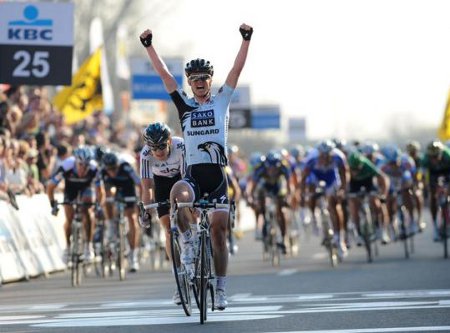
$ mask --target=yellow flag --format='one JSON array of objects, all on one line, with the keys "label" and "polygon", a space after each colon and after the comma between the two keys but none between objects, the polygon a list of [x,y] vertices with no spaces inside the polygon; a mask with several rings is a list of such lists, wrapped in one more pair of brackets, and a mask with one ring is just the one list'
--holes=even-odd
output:
[{"label": "yellow flag", "polygon": [[445,141],[450,139],[450,91],[449,93],[443,119],[440,127],[438,131],[438,135],[441,140]]},{"label": "yellow flag", "polygon": [[90,115],[95,111],[103,109],[103,105],[101,83],[101,48],[98,48],[82,65],[76,74],[72,77],[72,85],[63,89],[54,97],[53,102],[57,109],[64,114],[66,124],[70,125],[78,122]]}]

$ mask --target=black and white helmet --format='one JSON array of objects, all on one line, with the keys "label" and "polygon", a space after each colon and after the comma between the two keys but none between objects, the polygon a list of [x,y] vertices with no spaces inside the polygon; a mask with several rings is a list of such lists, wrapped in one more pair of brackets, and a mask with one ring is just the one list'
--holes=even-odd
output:
[{"label": "black and white helmet", "polygon": [[210,63],[210,62],[204,59],[197,58],[190,61],[186,64],[185,68],[185,72],[188,77],[192,74],[195,73],[205,73],[210,75],[213,76],[214,72],[213,66]]},{"label": "black and white helmet", "polygon": [[116,167],[119,163],[119,160],[117,156],[114,152],[106,152],[102,158],[103,165],[108,168],[112,167]]},{"label": "black and white helmet", "polygon": [[318,152],[324,154],[328,154],[335,148],[335,144],[330,140],[323,140],[325,141],[321,141],[317,146],[317,150],[320,151]]},{"label": "black and white helmet", "polygon": [[85,164],[89,164],[89,163],[93,158],[93,153],[91,149],[89,147],[85,146],[80,146],[74,150],[73,154],[75,157],[77,162]]},{"label": "black and white helmet", "polygon": [[143,138],[146,144],[151,145],[156,145],[167,142],[169,139],[171,135],[171,131],[169,127],[165,124],[161,122],[151,123],[144,131],[143,134]]}]

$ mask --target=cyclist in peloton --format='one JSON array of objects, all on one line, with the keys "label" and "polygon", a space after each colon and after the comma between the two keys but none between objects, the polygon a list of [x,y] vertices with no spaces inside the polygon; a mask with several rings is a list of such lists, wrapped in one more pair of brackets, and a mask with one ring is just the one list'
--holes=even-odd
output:
[{"label": "cyclist in peloton", "polygon": [[363,155],[371,161],[375,166],[380,167],[384,164],[385,157],[380,152],[379,146],[376,142],[368,141],[364,143],[363,143],[359,149]]},{"label": "cyclist in peloton", "polygon": [[255,175],[262,166],[265,161],[265,155],[259,152],[255,152],[250,156],[249,163],[251,168],[249,173],[247,177],[245,191],[244,190],[246,201],[248,206],[253,210],[255,218],[255,240],[262,240],[262,230],[264,222],[263,212],[261,210],[262,207],[256,204],[258,198],[254,198],[251,193],[252,185],[254,188],[253,179],[255,179]]},{"label": "cyclist in peloton", "polygon": [[[211,88],[214,69],[210,62],[204,59],[195,59],[188,62],[185,68],[185,73],[194,96],[189,98],[176,81],[152,45],[152,34],[151,30],[145,30],[140,36],[141,41],[146,49],[151,62],[155,70],[160,76],[178,111],[185,142],[187,170],[185,178],[174,185],[171,192],[171,201],[192,202],[197,200],[208,194],[208,200],[216,200],[220,203],[228,203],[226,177],[224,169],[227,164],[227,141],[229,110],[229,106],[233,92],[236,87],[241,72],[245,64],[253,30],[251,26],[242,23],[239,29],[243,39],[233,65],[223,85],[215,96],[211,95]],[[211,232],[214,257],[214,265],[217,278],[215,306],[219,310],[224,310],[228,304],[225,291],[228,256],[226,241],[228,217],[228,209],[217,209],[211,215]],[[181,259],[188,265],[192,264],[194,260],[194,242],[189,224],[196,219],[189,208],[184,208],[179,211],[179,225],[185,245]]]},{"label": "cyclist in peloton", "polygon": [[[54,196],[55,189],[62,179],[64,182],[64,201],[68,202],[76,200],[79,194],[82,201],[86,203],[94,203],[94,192],[92,186],[95,182],[96,190],[97,200],[102,200],[102,195],[98,188],[97,173],[98,171],[97,164],[93,159],[93,155],[91,149],[86,146],[80,146],[74,150],[73,155],[64,160],[49,180],[47,189],[47,193],[53,213],[57,213],[57,202]],[[84,252],[84,259],[91,262],[94,258],[93,238],[95,231],[95,221],[92,212],[92,206],[83,207],[84,212],[83,217],[83,223],[86,242],[86,246]],[[67,247],[64,251],[64,261],[68,263],[68,253],[70,246],[70,240],[72,220],[74,216],[74,211],[73,206],[65,203],[64,208],[66,220],[64,227]]]},{"label": "cyclist in peloton", "polygon": [[[378,223],[381,227],[381,238],[382,244],[386,244],[390,241],[387,230],[389,219],[386,204],[385,204],[389,188],[389,177],[367,158],[357,151],[353,151],[348,157],[350,172],[349,194],[358,193],[363,187],[370,198],[370,208],[375,218],[374,224]],[[357,244],[359,246],[363,245],[363,240],[361,236],[360,221],[358,210],[361,204],[360,198],[356,196],[349,199],[350,213],[357,230],[358,235]],[[379,196],[372,195],[372,193],[378,190],[382,194]],[[374,181],[376,181],[377,187],[375,187]]]},{"label": "cyclist in peloton", "polygon": [[427,226],[423,220],[423,212],[424,202],[423,191],[424,187],[423,178],[423,160],[424,156],[421,152],[421,147],[418,141],[410,141],[406,146],[406,150],[409,156],[414,160],[416,167],[415,171],[413,175],[413,194],[414,202],[417,213],[417,220],[419,224],[419,231],[421,231]]},{"label": "cyclist in peloton", "polygon": [[[278,153],[269,152],[264,161],[255,171],[252,179],[249,185],[248,191],[250,200],[255,199],[256,201],[257,210],[264,216],[265,212],[265,199],[267,195],[275,198],[278,222],[281,233],[281,239],[277,240],[277,244],[284,254],[286,254],[285,235],[286,237],[286,217],[282,208],[287,206],[287,200],[293,192],[291,189],[290,176],[290,166],[281,157]],[[265,221],[263,229],[263,237],[267,231],[265,230],[269,222],[270,221]]]},{"label": "cyclist in peloton", "polygon": [[[144,205],[156,202],[162,202],[169,201],[171,188],[175,183],[181,179],[183,168],[184,140],[176,136],[172,136],[170,128],[166,124],[159,122],[148,124],[142,135],[145,144],[140,153],[140,173],[142,181],[141,199]],[[157,214],[162,225],[165,231],[165,239],[166,243],[165,247],[168,258],[172,259],[170,243],[170,224],[169,207],[158,207],[156,212],[150,209],[146,209],[146,214],[140,218],[140,223],[142,227],[149,228],[151,224],[151,216]],[[182,304],[177,290],[173,297],[174,304]]]},{"label": "cyclist in peloton", "polygon": [[326,185],[325,192],[331,219],[333,224],[334,234],[333,243],[337,246],[339,259],[344,258],[347,254],[347,249],[344,243],[344,216],[341,202],[345,195],[349,179],[349,168],[345,156],[342,151],[336,149],[334,144],[330,139],[319,143],[316,148],[311,151],[306,158],[304,167],[300,182],[300,188],[303,197],[305,194],[306,181],[311,174],[314,175],[316,186],[320,181],[324,181]]},{"label": "cyclist in peloton", "polygon": [[[119,194],[122,198],[129,197],[136,197],[136,188],[140,186],[140,179],[131,165],[127,162],[122,160],[113,152],[108,152],[103,155],[102,160],[103,165],[99,173],[100,182],[102,191],[104,190],[107,198],[114,198],[114,196]],[[137,272],[139,269],[139,246],[140,232],[137,220],[136,202],[126,202],[125,207],[124,214],[127,218],[129,227],[127,235],[129,244],[131,250],[129,254],[130,272]],[[107,218],[106,223],[107,229],[109,230],[108,235],[110,241],[114,241],[118,235],[114,234],[113,222],[114,216],[114,203],[106,203],[105,208]],[[112,191],[112,188],[115,188],[115,195]]]},{"label": "cyclist in peloton", "polygon": [[[401,152],[401,150],[395,146],[391,145],[385,147],[383,152],[386,159],[385,163],[381,168],[383,172],[389,176],[390,180],[390,187],[387,201],[387,205],[390,218],[390,222],[391,228],[396,229],[397,225],[400,221],[397,221],[397,195],[401,195],[402,199],[408,212],[410,223],[406,228],[408,235],[415,234],[418,230],[417,222],[413,218],[413,199],[412,195],[413,177],[413,173],[415,168],[414,161]],[[399,234],[400,240],[406,236],[400,232]]]},{"label": "cyclist in peloton", "polygon": [[430,203],[430,208],[433,221],[434,232],[433,237],[434,241],[440,241],[441,237],[437,220],[437,208],[438,206],[436,193],[438,180],[442,176],[448,184],[450,181],[450,149],[441,142],[437,140],[434,140],[427,145],[426,152],[423,161],[423,168],[427,171],[429,180],[428,179],[428,184]]}]

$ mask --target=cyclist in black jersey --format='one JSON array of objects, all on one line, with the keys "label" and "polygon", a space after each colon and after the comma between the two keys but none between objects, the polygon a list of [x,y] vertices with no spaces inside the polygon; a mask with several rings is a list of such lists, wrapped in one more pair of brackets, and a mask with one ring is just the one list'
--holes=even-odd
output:
[{"label": "cyclist in black jersey", "polygon": [[[229,109],[232,94],[237,85],[238,80],[246,60],[253,28],[243,23],[239,29],[243,39],[233,65],[223,85],[215,96],[211,95],[212,78],[214,70],[210,62],[203,59],[194,59],[186,64],[185,72],[193,94],[193,98],[188,98],[186,93],[179,86],[163,61],[159,56],[152,44],[152,30],[145,30],[140,36],[141,42],[145,47],[153,67],[160,76],[178,111],[185,143],[187,168],[185,177],[174,185],[171,192],[171,201],[192,202],[207,195],[209,200],[215,200],[219,203],[228,203],[226,174],[224,170],[227,163],[227,141]],[[211,230],[215,270],[217,278],[215,306],[219,310],[225,310],[227,302],[225,291],[226,275],[228,263],[228,250],[226,244],[228,210],[218,209],[211,214]],[[192,263],[194,258],[193,239],[189,223],[196,221],[189,208],[182,208],[179,213],[179,225],[185,245],[181,259],[187,264]]]},{"label": "cyclist in black jersey", "polygon": [[[117,154],[113,152],[106,152],[102,158],[102,166],[99,172],[99,182],[106,198],[114,198],[114,195],[120,194],[121,198],[132,197],[137,197],[137,193],[141,184],[140,178],[136,173],[132,166],[126,160],[120,160]],[[128,221],[128,231],[127,235],[130,248],[129,256],[130,272],[137,272],[139,269],[139,248],[140,230],[138,226],[136,206],[136,202],[127,202],[125,206],[125,215]],[[113,229],[112,225],[114,216],[114,205],[109,203],[106,207],[107,225],[109,231],[109,237],[114,238]],[[115,191],[111,191],[114,187]]]}]

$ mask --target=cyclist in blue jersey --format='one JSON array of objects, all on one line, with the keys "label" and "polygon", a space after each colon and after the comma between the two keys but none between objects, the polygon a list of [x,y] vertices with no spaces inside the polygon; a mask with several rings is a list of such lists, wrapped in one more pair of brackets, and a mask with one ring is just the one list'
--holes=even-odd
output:
[{"label": "cyclist in blue jersey", "polygon": [[[387,201],[387,205],[390,218],[391,229],[395,230],[400,222],[397,219],[397,196],[400,195],[408,212],[408,220],[410,223],[405,227],[409,228],[406,231],[408,235],[415,234],[418,230],[418,225],[416,220],[414,220],[413,203],[413,197],[412,193],[413,185],[413,175],[416,167],[414,161],[402,152],[399,148],[394,145],[390,145],[384,148],[384,154],[387,162],[380,169],[386,174],[387,174],[390,180],[390,187]],[[398,237],[403,238],[408,236],[400,231]]]},{"label": "cyclist in blue jersey", "polygon": [[[214,69],[211,63],[204,59],[193,59],[186,64],[185,73],[194,97],[189,98],[176,81],[152,45],[152,31],[147,29],[140,35],[140,39],[147,52],[153,67],[162,79],[165,87],[177,109],[185,142],[186,158],[186,176],[174,185],[171,191],[171,201],[192,202],[207,196],[209,200],[215,200],[219,203],[228,203],[227,182],[225,167],[228,163],[227,154],[227,141],[229,110],[231,98],[246,60],[253,30],[251,26],[242,23],[239,29],[243,39],[233,65],[224,84],[215,96],[211,94],[212,81]],[[214,265],[217,278],[215,306],[219,310],[224,310],[228,304],[225,291],[226,277],[228,263],[227,234],[228,210],[218,209],[211,214],[211,231],[214,256]],[[181,259],[186,265],[191,265],[194,260],[194,240],[189,224],[195,222],[195,217],[189,208],[184,208],[179,211],[179,225],[184,243]]]},{"label": "cyclist in blue jersey", "polygon": [[[285,255],[286,251],[285,239],[287,226],[286,221],[287,219],[283,207],[288,207],[288,200],[293,192],[290,180],[291,174],[290,167],[286,161],[282,159],[281,154],[269,152],[266,157],[265,160],[255,171],[252,179],[248,186],[247,190],[250,195],[251,200],[254,200],[255,209],[264,217],[266,208],[265,203],[266,196],[273,198],[276,206],[277,214],[277,221],[281,234],[281,239],[277,239],[277,244]],[[270,221],[265,221],[264,227],[266,227]],[[263,228],[263,235],[267,231]]]},{"label": "cyclist in blue jersey", "polygon": [[330,139],[319,143],[316,148],[310,152],[306,158],[304,167],[300,182],[302,197],[305,193],[306,181],[310,175],[314,175],[317,182],[324,181],[326,185],[325,192],[327,199],[328,207],[333,224],[333,227],[335,232],[333,241],[338,249],[338,254],[341,259],[347,255],[347,249],[344,243],[344,216],[342,206],[342,200],[345,195],[349,180],[349,168],[345,156],[340,150],[336,149],[334,144]]}]

